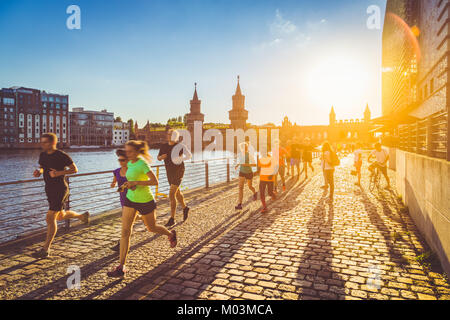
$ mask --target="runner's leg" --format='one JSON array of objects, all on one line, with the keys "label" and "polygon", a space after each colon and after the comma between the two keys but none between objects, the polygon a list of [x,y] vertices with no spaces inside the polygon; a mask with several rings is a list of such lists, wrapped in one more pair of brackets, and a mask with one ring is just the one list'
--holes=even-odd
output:
[{"label": "runner's leg", "polygon": [[122,227],[121,236],[120,253],[120,257],[119,262],[121,266],[125,265],[127,257],[129,251],[130,241],[133,225],[135,220],[137,211],[135,209],[128,207],[123,207],[122,214]]},{"label": "runner's leg", "polygon": [[239,177],[239,191],[238,200],[238,204],[242,204],[243,198],[243,191],[245,182],[245,178],[243,177]]},{"label": "runner's leg", "polygon": [[158,234],[166,235],[170,237],[172,236],[172,234],[168,229],[163,226],[159,225],[156,224],[156,208],[154,211],[149,214],[143,215],[142,214],[142,218],[149,232],[157,233]]},{"label": "runner's leg", "polygon": [[265,195],[265,189],[266,185],[264,181],[260,181],[259,189],[261,202],[263,206],[263,208],[266,208]]},{"label": "runner's leg", "polygon": [[176,194],[176,198],[178,202],[179,203],[180,203],[183,209],[186,208],[185,199],[184,201],[184,196],[181,191],[180,188],[178,188]]},{"label": "runner's leg", "polygon": [[252,184],[253,180],[254,179],[247,179],[247,185],[250,190],[253,194],[254,195],[256,193],[256,189],[254,188]]},{"label": "runner's leg", "polygon": [[170,185],[169,197],[170,201],[171,212],[171,216],[174,220],[175,217],[177,205],[176,193],[177,193],[179,186],[174,185]]},{"label": "runner's leg", "polygon": [[47,231],[46,240],[44,244],[44,250],[47,251],[49,250],[52,243],[57,232],[57,217],[59,213],[59,212],[49,210],[46,215]]},{"label": "runner's leg", "polygon": [[85,219],[85,215],[76,213],[77,212],[72,211],[68,210],[70,211],[61,210],[63,211],[60,211],[58,217],[57,216],[58,221],[74,219],[79,219],[80,221],[84,221]]}]

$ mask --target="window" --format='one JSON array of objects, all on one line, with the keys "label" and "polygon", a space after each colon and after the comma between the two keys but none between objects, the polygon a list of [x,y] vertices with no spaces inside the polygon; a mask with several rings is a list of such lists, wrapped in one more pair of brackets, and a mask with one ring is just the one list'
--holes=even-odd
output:
[{"label": "window", "polygon": [[6,105],[14,105],[15,103],[15,99],[13,98],[3,98],[3,104]]}]

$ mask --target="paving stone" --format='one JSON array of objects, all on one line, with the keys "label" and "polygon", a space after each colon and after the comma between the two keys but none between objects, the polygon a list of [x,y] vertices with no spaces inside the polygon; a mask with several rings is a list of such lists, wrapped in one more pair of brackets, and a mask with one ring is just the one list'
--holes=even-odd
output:
[{"label": "paving stone", "polygon": [[[237,181],[184,193],[192,209],[193,217],[176,227],[179,237],[179,246],[172,250],[168,245],[167,237],[158,237],[146,231],[133,233],[128,261],[129,274],[123,281],[115,282],[105,276],[106,271],[116,264],[117,259],[110,249],[120,237],[121,218],[115,217],[57,236],[53,248],[55,257],[51,260],[36,260],[29,255],[41,245],[37,243],[24,244],[21,250],[1,250],[0,299],[161,299],[308,299],[342,300],[353,299],[444,299],[450,296],[450,286],[440,274],[426,270],[415,261],[416,253],[428,250],[410,216],[404,212],[397,198],[388,191],[382,190],[371,193],[367,191],[368,177],[363,175],[363,190],[354,186],[354,177],[350,176],[351,158],[345,158],[335,172],[336,196],[332,207],[321,190],[323,179],[317,160],[315,173],[305,182],[288,178],[288,191],[280,193],[278,201],[269,201],[269,213],[263,216],[259,213],[260,202],[246,202],[244,212],[236,212],[233,207],[237,197]],[[78,290],[67,290],[65,281],[67,265],[79,265],[82,271],[82,288]],[[158,201],[158,222],[162,223],[167,219],[168,201]],[[409,233],[408,241],[392,241],[392,231],[402,234]],[[249,199],[252,194],[245,188],[244,199]],[[395,185],[395,173],[389,171],[393,185]],[[410,264],[404,265],[401,258],[407,258]],[[142,228],[142,223],[138,223],[135,230]]]}]

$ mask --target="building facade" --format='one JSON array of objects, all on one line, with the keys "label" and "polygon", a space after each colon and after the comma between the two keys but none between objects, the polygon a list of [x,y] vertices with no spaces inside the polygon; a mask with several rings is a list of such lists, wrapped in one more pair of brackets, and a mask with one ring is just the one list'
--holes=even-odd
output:
[{"label": "building facade", "polygon": [[113,138],[112,145],[115,146],[122,146],[127,142],[130,140],[130,131],[129,124],[124,122],[120,122],[116,121],[115,123],[114,121],[113,132]]},{"label": "building facade", "polygon": [[374,127],[371,122],[371,113],[368,105],[367,105],[364,112],[364,118],[359,119],[337,120],[335,111],[333,106],[329,115],[329,125],[303,126],[293,125],[287,117],[284,118],[280,132],[280,138],[282,142],[286,142],[295,138],[302,140],[307,138],[311,140],[312,144],[318,145],[326,141],[333,143],[349,144],[358,142],[368,146],[376,140],[372,131]]},{"label": "building facade", "polygon": [[95,111],[84,110],[84,108],[73,108],[70,114],[70,140],[72,146],[99,146],[108,147],[112,145],[113,139],[114,113],[107,112],[107,110]]},{"label": "building facade", "polygon": [[49,93],[42,91],[41,94],[41,112],[40,123],[38,124],[36,119],[36,126],[40,128],[41,134],[48,132],[56,134],[60,147],[67,147],[70,145],[69,126],[69,99],[68,95],[64,95]]},{"label": "building facade", "polygon": [[40,148],[40,138],[43,133],[50,132],[57,134],[59,142],[59,147],[66,147],[70,145],[69,136],[69,117],[68,113],[69,105],[69,99],[68,95],[64,95],[49,93],[36,89],[21,87],[13,87],[0,90],[0,116],[2,121],[0,123],[0,146],[10,148]]},{"label": "building facade", "polygon": [[0,147],[4,148],[8,148],[12,147],[16,144],[17,140],[17,121],[16,110],[15,95],[13,90],[9,89],[2,89],[0,92]]},{"label": "building facade", "polygon": [[450,69],[448,68],[450,55],[450,35],[449,31],[450,21],[450,6],[448,1],[438,0],[388,0],[383,33],[383,63],[382,90],[383,116],[378,123],[381,127],[380,131],[385,134],[387,142],[404,150],[432,157],[450,160],[450,150],[448,146],[449,126],[448,121],[448,108],[450,104],[449,83]]}]

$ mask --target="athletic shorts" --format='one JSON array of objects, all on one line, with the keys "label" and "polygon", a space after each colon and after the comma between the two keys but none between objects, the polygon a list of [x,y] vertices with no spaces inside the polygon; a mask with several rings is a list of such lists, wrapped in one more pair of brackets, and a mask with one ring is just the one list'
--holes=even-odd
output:
[{"label": "athletic shorts", "polygon": [[126,197],[125,196],[124,206],[127,207],[135,209],[137,211],[142,215],[146,215],[152,213],[156,208],[156,202],[153,200],[149,202],[145,203],[136,203],[131,201]]},{"label": "athletic shorts", "polygon": [[181,169],[172,169],[167,171],[167,176],[169,185],[171,185],[180,186],[183,178],[184,176],[185,169],[183,168]]},{"label": "athletic shorts", "polygon": [[66,201],[67,201],[70,194],[68,188],[66,187],[67,188],[55,189],[47,189],[46,187],[46,192],[47,198],[49,205],[49,210],[52,211],[59,212],[64,210]]},{"label": "athletic shorts", "polygon": [[247,180],[252,180],[253,178],[253,172],[247,173],[239,172],[239,177],[242,177],[246,179]]}]

